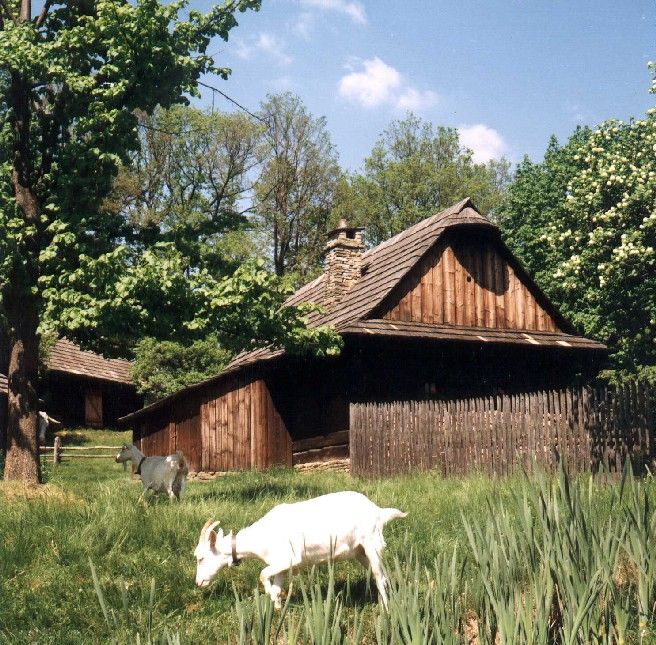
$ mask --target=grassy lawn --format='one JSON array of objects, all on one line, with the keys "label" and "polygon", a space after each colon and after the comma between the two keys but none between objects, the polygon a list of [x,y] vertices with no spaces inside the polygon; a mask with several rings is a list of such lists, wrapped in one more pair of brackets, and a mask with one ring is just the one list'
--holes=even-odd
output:
[{"label": "grassy lawn", "polygon": [[[379,481],[354,480],[346,474],[299,474],[286,470],[229,474],[212,482],[190,483],[180,504],[157,498],[146,504],[137,502],[142,489],[120,465],[108,460],[76,460],[56,466],[46,463],[47,486],[32,490],[0,483],[0,641],[15,643],[105,643],[167,638],[184,643],[278,642],[467,642],[479,629],[480,642],[493,642],[496,628],[506,635],[505,642],[547,642],[560,630],[557,643],[569,633],[583,635],[571,642],[592,642],[591,635],[604,633],[609,643],[621,630],[627,642],[653,642],[651,628],[656,576],[652,510],[643,506],[656,498],[656,486],[650,481],[628,483],[620,500],[618,486],[582,481],[568,488],[568,481],[529,484],[521,478],[496,480],[476,476],[449,481],[430,474]],[[281,619],[255,591],[261,563],[249,561],[227,570],[205,591],[195,588],[193,551],[201,527],[209,517],[220,519],[225,531],[248,525],[278,503],[345,489],[360,490],[381,506],[394,506],[410,513],[386,526],[387,562],[392,582],[392,612],[386,616],[377,604],[374,584],[359,565],[346,562],[295,576],[279,634],[274,633]],[[86,431],[65,436],[64,443],[121,445],[128,435],[108,432]],[[538,606],[545,598],[568,612]],[[333,575],[336,598],[325,598]],[[541,494],[546,508],[542,514],[530,511],[539,507]],[[570,615],[583,617],[580,625],[569,623]],[[556,517],[558,526],[549,527],[544,520]],[[646,523],[629,517],[646,513]],[[470,523],[469,538],[462,517]],[[98,580],[94,586],[92,563]]]}]

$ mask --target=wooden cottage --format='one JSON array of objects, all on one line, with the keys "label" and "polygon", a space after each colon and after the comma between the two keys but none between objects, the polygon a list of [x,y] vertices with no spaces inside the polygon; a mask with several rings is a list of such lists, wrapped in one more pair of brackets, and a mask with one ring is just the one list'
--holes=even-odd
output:
[{"label": "wooden cottage", "polygon": [[446,399],[562,386],[595,373],[607,353],[603,344],[579,336],[527,274],[502,241],[499,230],[467,200],[421,222],[367,252],[364,247],[362,230],[343,223],[329,235],[325,256],[325,273],[290,297],[289,305],[307,301],[323,305],[325,313],[311,316],[310,325],[333,324],[345,340],[341,356],[330,358],[295,357],[265,349],[239,355],[223,372],[214,377],[180,391],[121,419],[122,424],[133,427],[135,443],[147,454],[163,454],[182,448],[195,470],[218,471],[269,467],[274,464],[294,465],[317,460],[348,457],[353,405],[359,402],[412,401],[430,398]]},{"label": "wooden cottage", "polygon": [[[115,426],[118,418],[143,406],[143,398],[138,396],[130,375],[130,362],[122,359],[107,359],[95,353],[83,350],[73,343],[65,339],[59,339],[50,352],[46,374],[40,386],[39,394],[49,415],[62,422],[65,426],[110,427]],[[5,427],[7,382],[5,374],[0,374],[0,428]]]}]

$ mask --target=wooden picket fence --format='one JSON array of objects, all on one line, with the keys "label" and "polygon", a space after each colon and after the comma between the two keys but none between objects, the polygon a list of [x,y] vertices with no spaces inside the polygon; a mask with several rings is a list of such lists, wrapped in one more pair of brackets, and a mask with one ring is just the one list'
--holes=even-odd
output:
[{"label": "wooden picket fence", "polygon": [[433,400],[354,403],[350,405],[350,447],[351,473],[362,476],[387,476],[421,470],[435,469],[446,476],[478,472],[504,475],[523,469],[529,471],[535,464],[551,470],[564,459],[571,471],[596,471],[602,466],[612,472],[620,471],[627,456],[632,460],[636,472],[644,472],[656,455],[656,388],[643,383],[633,383],[618,387],[581,387],[449,400]]}]

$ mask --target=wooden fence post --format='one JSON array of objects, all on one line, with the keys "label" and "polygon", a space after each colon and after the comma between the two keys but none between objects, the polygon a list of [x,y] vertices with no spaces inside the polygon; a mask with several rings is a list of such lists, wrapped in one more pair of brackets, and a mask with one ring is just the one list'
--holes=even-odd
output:
[{"label": "wooden fence post", "polygon": [[54,438],[53,459],[53,463],[58,465],[61,461],[61,439],[58,435]]}]

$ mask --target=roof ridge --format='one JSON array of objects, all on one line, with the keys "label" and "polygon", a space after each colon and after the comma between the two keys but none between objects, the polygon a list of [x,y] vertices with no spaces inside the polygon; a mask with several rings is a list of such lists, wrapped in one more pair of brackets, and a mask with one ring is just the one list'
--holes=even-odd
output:
[{"label": "roof ridge", "polygon": [[460,213],[464,208],[469,207],[473,208],[479,215],[482,215],[474,205],[470,197],[467,197],[459,202],[417,222],[409,227],[391,237],[365,252],[363,258],[374,254],[379,250],[385,248],[394,243],[399,239],[435,222],[443,218]]}]

